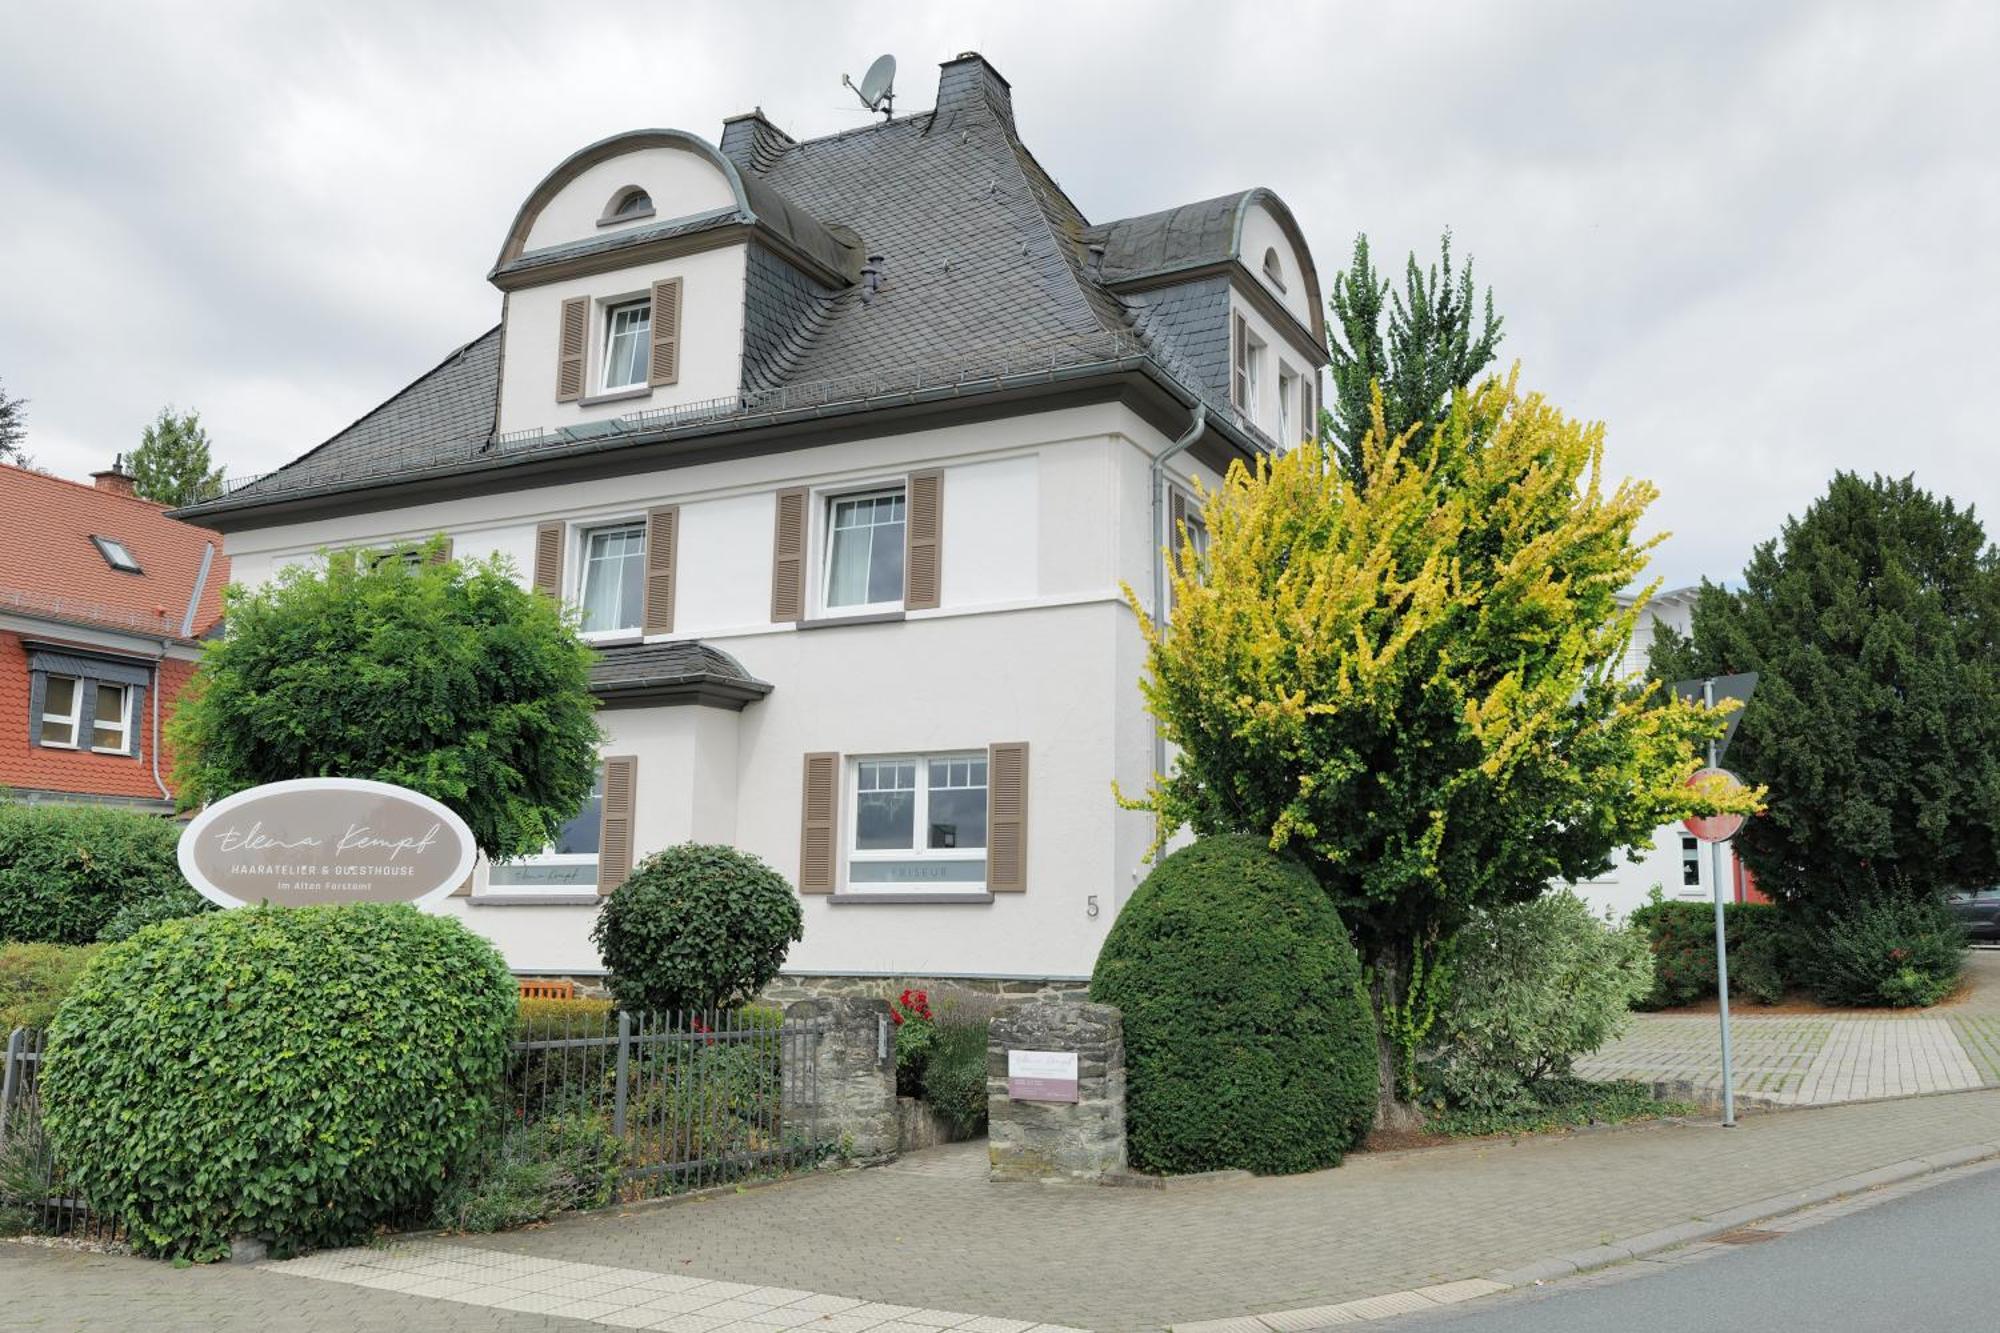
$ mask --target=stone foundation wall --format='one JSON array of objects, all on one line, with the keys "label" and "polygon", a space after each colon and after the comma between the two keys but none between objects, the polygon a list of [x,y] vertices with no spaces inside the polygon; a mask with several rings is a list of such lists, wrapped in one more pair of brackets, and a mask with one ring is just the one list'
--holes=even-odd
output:
[{"label": "stone foundation wall", "polygon": [[801,999],[853,996],[872,997],[895,997],[906,988],[929,991],[934,997],[956,991],[970,992],[1003,1000],[1053,1000],[1082,1002],[1088,1000],[1088,980],[1067,979],[1007,979],[968,977],[905,976],[901,977],[786,974],[772,981],[759,995],[756,1002],[782,1006]]},{"label": "stone foundation wall", "polygon": [[[1121,1011],[1115,1006],[1086,1003],[1041,1001],[1004,1007],[992,1019],[988,1049],[989,1177],[995,1181],[1100,1182],[1126,1173],[1125,1074]],[[1077,1102],[1017,1101],[1008,1094],[1009,1049],[1078,1053],[1078,1098]]]}]

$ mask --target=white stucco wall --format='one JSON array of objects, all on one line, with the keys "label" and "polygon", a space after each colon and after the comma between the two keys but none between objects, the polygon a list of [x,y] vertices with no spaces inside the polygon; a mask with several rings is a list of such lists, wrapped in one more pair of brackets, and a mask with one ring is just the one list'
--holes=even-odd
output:
[{"label": "white stucco wall", "polygon": [[[741,383],[746,246],[738,244],[648,264],[511,291],[505,302],[499,429],[502,433],[563,427],[734,395]],[[606,306],[648,298],[653,282],[678,276],[683,279],[678,382],[596,403],[587,400],[602,392]],[[591,299],[585,402],[559,403],[556,399],[561,307],[565,300],[579,296]]]},{"label": "white stucco wall", "polygon": [[[787,453],[489,495],[231,534],[227,541],[238,582],[257,584],[323,545],[381,544],[447,531],[461,557],[505,552],[528,578],[536,523],[560,516],[576,526],[637,515],[660,502],[681,505],[675,633],[722,647],[775,690],[740,713],[693,706],[606,710],[607,753],[638,757],[639,854],[688,838],[736,842],[793,878],[797,875],[801,762],[808,751],[854,754],[974,750],[999,741],[1030,743],[1028,891],[971,904],[839,904],[808,894],[806,936],[789,960],[791,971],[1085,977],[1105,932],[1144,869],[1150,817],[1116,809],[1111,782],[1142,792],[1151,773],[1151,725],[1136,689],[1143,649],[1119,583],[1150,591],[1148,460],[1166,439],[1127,409],[1108,404],[798,450]],[[769,623],[774,492],[785,486],[837,491],[927,466],[944,467],[942,605],[899,622],[804,628]],[[592,972],[598,965],[587,935],[596,905],[496,905],[481,894],[444,907],[496,941],[518,971]],[[1219,479],[1184,455],[1172,470],[1185,487],[1194,468],[1210,486]]]},{"label": "white stucco wall", "polygon": [[[545,204],[530,226],[524,250],[529,252],[557,244],[594,239],[623,227],[649,225],[735,206],[735,197],[725,177],[710,160],[688,148],[652,147],[629,152],[587,168],[563,187]],[[629,185],[645,189],[654,202],[654,216],[638,222],[601,227],[597,224],[614,197]]]},{"label": "white stucco wall", "polygon": [[[1302,258],[1272,212],[1263,203],[1254,203],[1243,214],[1240,248],[1242,262],[1265,288],[1307,329],[1312,328],[1313,314],[1303,276]],[[1284,285],[1280,288],[1267,281],[1264,272],[1264,256],[1269,249],[1276,249]]]}]

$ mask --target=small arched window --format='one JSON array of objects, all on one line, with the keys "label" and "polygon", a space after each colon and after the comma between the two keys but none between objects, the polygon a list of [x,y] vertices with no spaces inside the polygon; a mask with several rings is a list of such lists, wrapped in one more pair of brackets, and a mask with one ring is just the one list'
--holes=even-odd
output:
[{"label": "small arched window", "polygon": [[1262,261],[1263,275],[1281,292],[1286,290],[1283,272],[1277,251],[1273,248],[1267,248]]},{"label": "small arched window", "polygon": [[636,186],[627,186],[614,195],[600,221],[601,224],[627,221],[650,216],[654,213],[653,201],[645,190]]}]

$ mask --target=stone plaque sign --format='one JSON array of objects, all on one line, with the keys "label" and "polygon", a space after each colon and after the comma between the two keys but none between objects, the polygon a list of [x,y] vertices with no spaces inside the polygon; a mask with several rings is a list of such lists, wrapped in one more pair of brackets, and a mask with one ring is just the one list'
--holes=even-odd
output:
[{"label": "stone plaque sign", "polygon": [[225,907],[260,904],[291,906],[377,902],[429,903],[447,896],[470,875],[477,850],[470,830],[454,812],[432,798],[400,786],[362,779],[312,777],[249,788],[208,806],[189,823],[178,842],[178,860],[187,879],[204,896]]},{"label": "stone plaque sign", "polygon": [[1079,1100],[1079,1062],[1077,1052],[1043,1051],[1011,1049],[1007,1052],[1008,1068],[1008,1097],[1014,1100],[1075,1103]]}]

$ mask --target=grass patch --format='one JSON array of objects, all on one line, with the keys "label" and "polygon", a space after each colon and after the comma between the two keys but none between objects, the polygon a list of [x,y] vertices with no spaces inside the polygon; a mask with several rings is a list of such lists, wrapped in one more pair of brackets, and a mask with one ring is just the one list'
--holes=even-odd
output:
[{"label": "grass patch", "polygon": [[1479,1111],[1439,1111],[1426,1122],[1431,1132],[1459,1138],[1542,1132],[1560,1129],[1693,1114],[1698,1109],[1691,1103],[1657,1099],[1648,1085],[1630,1080],[1599,1081],[1568,1078],[1544,1080],[1530,1088],[1532,1103],[1505,1110]]}]

